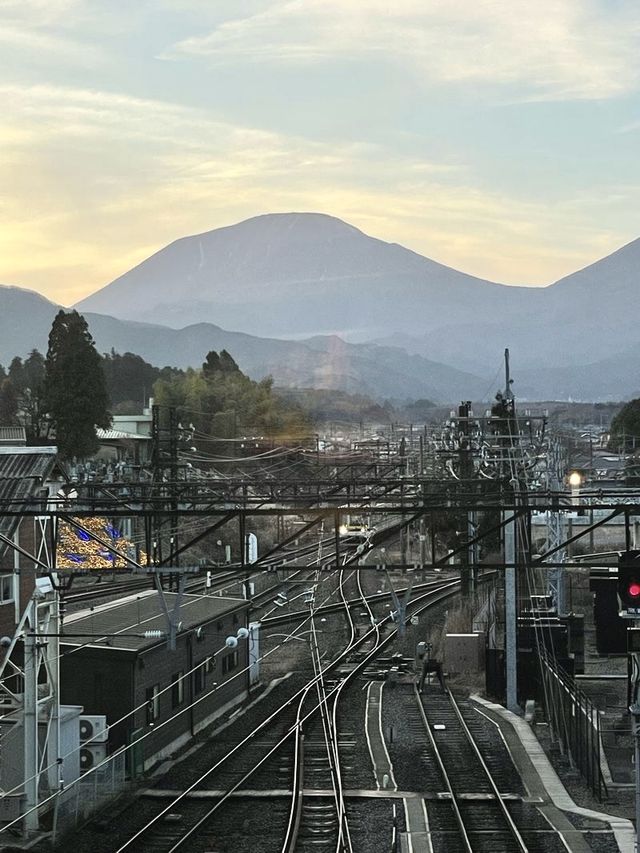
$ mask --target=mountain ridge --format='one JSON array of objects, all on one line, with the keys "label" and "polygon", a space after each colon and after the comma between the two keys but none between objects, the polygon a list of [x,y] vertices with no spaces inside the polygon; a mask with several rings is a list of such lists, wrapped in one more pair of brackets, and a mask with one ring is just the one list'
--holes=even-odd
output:
[{"label": "mountain ridge", "polygon": [[[438,401],[476,393],[484,384],[484,379],[420,357],[415,358],[399,348],[349,344],[338,338],[326,341],[317,340],[311,347],[304,341],[261,338],[241,332],[228,331],[214,324],[197,323],[178,330],[138,321],[122,321],[106,315],[83,312],[99,352],[134,352],[156,366],[200,367],[209,350],[228,349],[243,371],[256,380],[272,375],[276,384],[286,387],[307,387],[361,392],[378,398],[389,397],[399,398],[428,397]],[[60,306],[48,301],[33,291],[17,288],[10,295],[10,307],[4,302],[10,289],[0,285],[0,363],[8,364],[15,354],[24,358],[33,347],[46,352],[49,329]],[[30,317],[29,329],[25,329],[24,317]],[[15,297],[20,294],[23,303],[17,306]]]}]

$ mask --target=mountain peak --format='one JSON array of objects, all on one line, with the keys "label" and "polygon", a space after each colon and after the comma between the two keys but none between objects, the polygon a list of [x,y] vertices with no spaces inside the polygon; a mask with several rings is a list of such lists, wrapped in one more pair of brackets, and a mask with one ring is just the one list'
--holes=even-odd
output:
[{"label": "mountain peak", "polygon": [[75,306],[82,310],[179,327],[203,321],[253,334],[284,337],[333,332],[361,340],[383,334],[391,320],[398,320],[406,314],[404,305],[418,300],[422,306],[418,312],[410,312],[407,319],[423,328],[433,308],[442,303],[448,289],[464,310],[478,287],[501,288],[451,269],[400,246],[374,238],[338,218],[318,212],[290,212],[260,215],[229,226],[178,239]]}]

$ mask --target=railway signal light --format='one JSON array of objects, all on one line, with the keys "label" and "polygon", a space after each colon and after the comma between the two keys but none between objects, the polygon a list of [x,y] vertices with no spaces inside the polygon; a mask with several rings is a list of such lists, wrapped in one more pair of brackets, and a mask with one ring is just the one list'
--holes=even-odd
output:
[{"label": "railway signal light", "polygon": [[620,553],[618,561],[618,581],[617,588],[620,616],[624,618],[640,618],[640,551],[636,550]]}]

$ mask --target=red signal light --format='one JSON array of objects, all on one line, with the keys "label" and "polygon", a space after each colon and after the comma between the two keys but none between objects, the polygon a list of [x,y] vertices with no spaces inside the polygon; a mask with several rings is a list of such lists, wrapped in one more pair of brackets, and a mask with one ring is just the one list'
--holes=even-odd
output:
[{"label": "red signal light", "polygon": [[637,598],[640,597],[640,582],[636,581],[631,581],[628,586],[628,595],[633,598]]}]

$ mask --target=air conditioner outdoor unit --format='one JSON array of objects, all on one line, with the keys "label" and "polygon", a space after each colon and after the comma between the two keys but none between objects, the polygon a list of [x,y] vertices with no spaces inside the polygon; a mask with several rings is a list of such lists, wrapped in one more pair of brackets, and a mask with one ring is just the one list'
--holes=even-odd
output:
[{"label": "air conditioner outdoor unit", "polygon": [[107,756],[107,743],[99,743],[81,746],[79,759],[80,767],[80,774],[84,773],[92,769],[102,762]]},{"label": "air conditioner outdoor unit", "polygon": [[7,822],[15,820],[23,813],[25,806],[25,798],[23,794],[9,795],[5,794],[0,800],[0,822]]},{"label": "air conditioner outdoor unit", "polygon": [[106,742],[108,739],[108,728],[105,715],[92,715],[90,716],[82,716],[79,718],[80,734],[80,744],[91,741],[91,745]]}]

